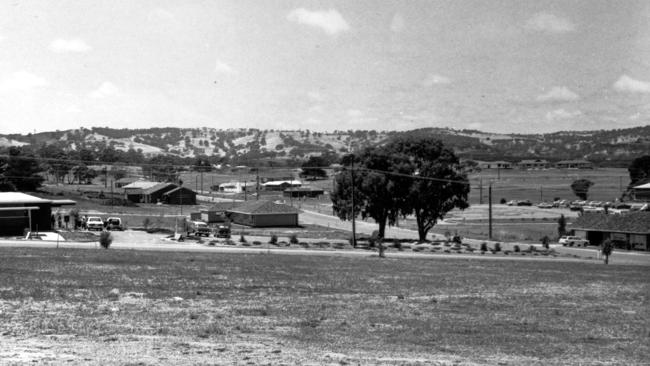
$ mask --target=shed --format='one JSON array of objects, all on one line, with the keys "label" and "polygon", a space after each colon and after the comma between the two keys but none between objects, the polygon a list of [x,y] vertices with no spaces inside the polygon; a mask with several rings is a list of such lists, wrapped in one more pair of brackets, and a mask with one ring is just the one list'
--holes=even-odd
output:
[{"label": "shed", "polygon": [[635,199],[644,201],[642,200],[649,201],[650,203],[650,182],[648,183],[643,184],[633,187],[633,194]]},{"label": "shed", "polygon": [[190,189],[181,186],[168,190],[162,194],[162,201],[169,204],[177,204],[196,205],[196,192]]},{"label": "shed", "polygon": [[307,187],[294,187],[292,188],[288,188],[283,191],[283,196],[296,198],[309,197],[315,198],[324,194],[324,190],[319,188]]},{"label": "shed", "polygon": [[159,182],[143,181],[137,181],[123,186],[124,190],[125,199],[126,199],[132,202],[142,202],[143,198],[143,191],[159,184]]},{"label": "shed", "polygon": [[294,180],[285,180],[281,181],[270,181],[263,184],[261,185],[266,189],[264,190],[277,191],[283,191],[288,188],[297,187],[301,187],[302,183],[300,181]]},{"label": "shed", "polygon": [[609,215],[602,213],[585,213],[581,216],[571,225],[571,229],[574,231],[575,235],[583,237],[589,240],[593,245],[599,245],[608,239],[621,243],[630,248],[635,248],[645,250],[650,250],[650,212],[630,212],[625,214],[615,215]]},{"label": "shed", "polygon": [[283,204],[278,204],[271,201],[248,201],[232,209],[227,210],[226,214],[232,222],[239,224],[255,227],[293,227],[298,226],[298,217],[299,211],[291,206]]},{"label": "shed", "polygon": [[25,228],[29,228],[32,231],[43,231],[52,230],[52,207],[59,207],[65,205],[73,205],[77,202],[69,200],[53,200],[45,199],[18,192],[0,192],[0,235],[22,235]]},{"label": "shed", "polygon": [[159,183],[142,191],[142,202],[147,203],[156,203],[160,201],[164,201],[163,194],[173,189],[179,187],[173,183]]}]

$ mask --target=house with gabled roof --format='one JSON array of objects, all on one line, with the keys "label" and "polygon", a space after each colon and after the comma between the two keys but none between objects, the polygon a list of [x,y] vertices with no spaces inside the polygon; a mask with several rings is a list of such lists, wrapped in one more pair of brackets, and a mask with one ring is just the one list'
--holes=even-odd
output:
[{"label": "house with gabled roof", "polygon": [[642,201],[646,201],[650,202],[650,182],[647,183],[638,185],[633,187],[632,190],[633,195],[634,199]]},{"label": "house with gabled roof", "polygon": [[298,216],[300,211],[286,204],[279,204],[272,201],[252,201],[244,202],[237,206],[226,211],[227,217],[234,223],[255,227],[294,227],[299,225]]},{"label": "house with gabled roof", "polygon": [[167,182],[168,183],[159,183],[155,185],[145,189],[143,189],[142,194],[142,203],[152,203],[163,202],[163,195],[167,192],[178,187],[176,184]]},{"label": "house with gabled roof", "polygon": [[633,212],[617,215],[610,215],[603,213],[585,213],[579,217],[572,223],[571,228],[575,235],[585,238],[593,245],[599,245],[608,239],[614,241],[619,247],[646,250],[650,250],[650,212],[640,211],[642,212]]}]

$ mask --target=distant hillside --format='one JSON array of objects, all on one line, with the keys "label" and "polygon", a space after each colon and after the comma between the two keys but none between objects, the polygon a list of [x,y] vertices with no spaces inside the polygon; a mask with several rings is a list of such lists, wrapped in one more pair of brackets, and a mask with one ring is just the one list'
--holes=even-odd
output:
[{"label": "distant hillside", "polygon": [[288,131],[248,129],[219,130],[208,128],[191,129],[171,128],[129,129],[95,128],[40,133],[24,135],[0,135],[0,146],[29,144],[37,146],[56,144],[70,151],[83,148],[95,151],[111,146],[116,150],[127,151],[131,149],[142,152],[145,157],[168,155],[184,158],[193,158],[199,156],[218,156],[224,161],[289,160],[305,160],[311,155],[331,154],[341,155],[368,145],[381,144],[392,136],[403,134],[427,135],[442,140],[463,158],[479,160],[503,160],[516,161],[527,158],[542,158],[552,161],[567,159],[586,159],[602,166],[625,166],[633,159],[650,151],[650,125],[628,129],[581,132],[566,131],[547,134],[495,134],[472,130],[457,130],[442,128],[429,128],[403,132],[354,131],[313,132],[306,130]]}]

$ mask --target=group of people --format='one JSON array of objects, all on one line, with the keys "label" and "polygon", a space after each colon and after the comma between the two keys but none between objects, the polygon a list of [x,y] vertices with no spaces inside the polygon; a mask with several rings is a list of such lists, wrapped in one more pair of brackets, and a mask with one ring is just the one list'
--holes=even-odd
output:
[{"label": "group of people", "polygon": [[81,217],[75,213],[66,213],[59,211],[55,212],[57,213],[52,213],[51,218],[51,227],[54,229],[69,229],[71,219],[72,217],[72,229],[76,229],[80,228],[86,231],[87,227],[87,216],[85,215]]}]

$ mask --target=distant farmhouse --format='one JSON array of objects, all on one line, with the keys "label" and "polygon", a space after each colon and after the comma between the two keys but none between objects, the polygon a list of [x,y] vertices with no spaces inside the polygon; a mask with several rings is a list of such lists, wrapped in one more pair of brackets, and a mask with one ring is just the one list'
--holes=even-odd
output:
[{"label": "distant farmhouse", "polygon": [[248,191],[255,190],[256,182],[228,182],[226,183],[222,183],[217,186],[213,186],[212,189],[213,190],[224,193],[242,193]]},{"label": "distant farmhouse", "polygon": [[522,160],[517,164],[520,169],[546,169],[550,167],[551,165],[547,160],[541,159],[530,159],[526,160]]},{"label": "distant farmhouse", "polygon": [[650,212],[631,212],[619,215],[609,215],[602,213],[584,213],[570,226],[576,235],[587,239],[594,245],[599,245],[608,239],[616,242],[624,247],[646,250],[650,250]]},{"label": "distant farmhouse", "polygon": [[302,187],[302,182],[295,180],[279,180],[277,181],[269,181],[262,184],[265,190],[270,191],[283,191],[288,188]]},{"label": "distant farmhouse", "polygon": [[31,231],[46,231],[54,229],[52,223],[52,208],[59,208],[63,206],[74,206],[77,202],[69,200],[49,200],[18,192],[0,192],[0,235],[22,235],[27,227]]},{"label": "distant farmhouse", "polygon": [[506,161],[477,161],[478,167],[482,169],[512,169],[514,165],[510,162]]},{"label": "distant farmhouse", "polygon": [[555,163],[555,167],[559,169],[594,169],[594,165],[590,162],[585,160],[563,160]]}]

